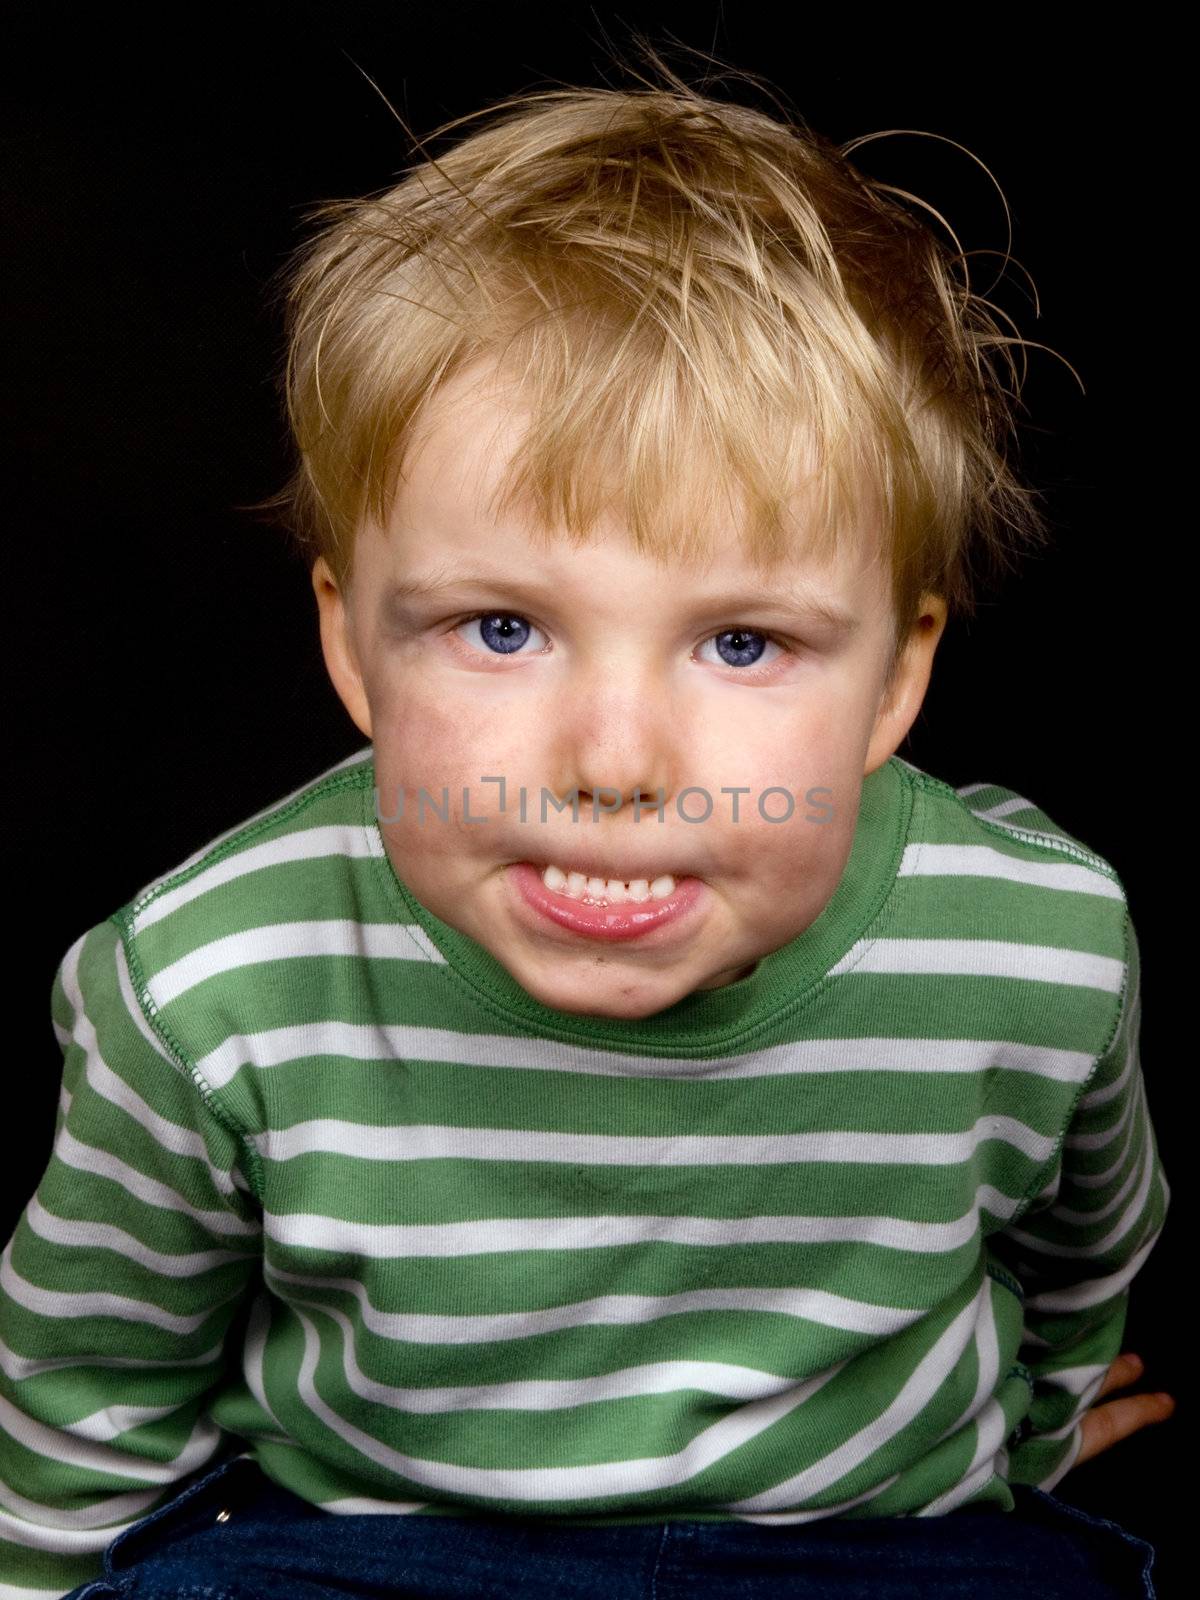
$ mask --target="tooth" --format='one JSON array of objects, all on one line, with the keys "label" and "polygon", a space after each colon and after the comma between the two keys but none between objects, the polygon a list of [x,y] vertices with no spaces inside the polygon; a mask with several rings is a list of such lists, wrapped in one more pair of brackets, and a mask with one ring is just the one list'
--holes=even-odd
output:
[{"label": "tooth", "polygon": [[606,880],[598,876],[588,876],[578,871],[566,872],[554,864],[549,864],[543,869],[542,878],[547,888],[577,899],[589,898],[594,901],[606,901],[610,904],[620,904],[630,901],[642,903],[652,898],[661,900],[669,897],[676,890],[676,881],[672,874],[663,874],[651,881],[641,877],[628,883],[614,879]]}]

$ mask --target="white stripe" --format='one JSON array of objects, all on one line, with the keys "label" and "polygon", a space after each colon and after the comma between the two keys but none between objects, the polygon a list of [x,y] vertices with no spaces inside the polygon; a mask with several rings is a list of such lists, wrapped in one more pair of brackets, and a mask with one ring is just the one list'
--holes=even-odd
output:
[{"label": "white stripe", "polygon": [[313,1382],[321,1345],[310,1320],[301,1316],[306,1346],[296,1385],[305,1404],[329,1429],[367,1459],[410,1480],[442,1492],[528,1501],[585,1498],[644,1492],[685,1482],[771,1427],[823,1388],[846,1364],[841,1362],[769,1401],[747,1405],[722,1418],[686,1443],[676,1454],[661,1457],[593,1463],[578,1467],[480,1468],[411,1456],[396,1450],[350,1424],[322,1400]]},{"label": "white stripe", "polygon": [[977,1293],[953,1320],[920,1361],[892,1402],[878,1415],[821,1459],[762,1493],[728,1503],[730,1510],[770,1510],[810,1499],[851,1472],[912,1423],[943,1391],[949,1375],[958,1369],[980,1323],[991,1315],[991,1280],[985,1275]]},{"label": "white stripe", "polygon": [[[916,1509],[907,1514],[914,1516],[942,1516],[953,1511],[995,1478],[1005,1476],[999,1464],[1000,1451],[981,1460],[976,1460],[973,1452],[973,1464],[967,1473],[943,1494],[935,1497],[928,1507]],[[997,1402],[990,1402],[987,1408],[986,1435],[991,1440],[1007,1427],[1003,1411]],[[984,1427],[978,1429],[978,1437],[984,1437]]]},{"label": "white stripe", "polygon": [[220,1342],[196,1357],[160,1360],[156,1359],[113,1356],[88,1353],[42,1358],[21,1357],[0,1340],[0,1369],[15,1382],[47,1372],[71,1368],[92,1368],[157,1371],[199,1367],[216,1362],[222,1357],[223,1346]]},{"label": "white stripe", "polygon": [[108,1178],[145,1203],[189,1216],[208,1231],[256,1238],[261,1225],[241,1220],[230,1213],[195,1207],[176,1191],[148,1177],[99,1147],[81,1143],[64,1125],[54,1147],[54,1156],[67,1166],[91,1175]]},{"label": "white stripe", "polygon": [[381,1127],[333,1119],[315,1119],[253,1136],[262,1157],[278,1162],[318,1153],[334,1153],[363,1160],[401,1162],[443,1159],[677,1168],[810,1163],[893,1164],[950,1167],[972,1159],[981,1144],[996,1139],[1041,1164],[1053,1154],[1057,1140],[1013,1118],[992,1114],[979,1117],[972,1127],[952,1133],[889,1133],[846,1130],[752,1135],[619,1135],[563,1133],[521,1129],[415,1124]]},{"label": "white stripe", "polygon": [[[161,1490],[156,1488],[133,1495],[122,1495],[103,1500],[91,1509],[105,1514],[118,1503],[132,1513],[120,1521],[96,1522],[94,1531],[90,1527],[66,1528],[59,1519],[51,1524],[23,1518],[9,1511],[0,1503],[0,1538],[24,1548],[65,1556],[102,1555],[109,1543],[127,1528],[133,1526],[161,1496]],[[35,1511],[61,1518],[60,1511],[25,1501]],[[0,1502],[23,1503],[21,1496],[0,1493]],[[55,1600],[62,1600],[62,1589],[54,1591]],[[19,1595],[25,1592],[18,1589],[13,1592]],[[7,1592],[0,1587],[0,1597]]]},{"label": "white stripe", "polygon": [[1059,861],[1031,861],[1014,857],[989,845],[931,844],[918,841],[905,846],[897,876],[921,876],[988,877],[1047,888],[1095,895],[1123,901],[1125,896],[1120,884],[1107,875],[1082,865]]},{"label": "white stripe", "polygon": [[[811,1399],[848,1364],[845,1360],[777,1395],[745,1404],[701,1431],[674,1454],[569,1467],[482,1468],[406,1456],[347,1423],[320,1398],[313,1383],[321,1343],[312,1324],[304,1316],[305,1352],[298,1384],[305,1403],[324,1424],[368,1459],[414,1481],[444,1492],[529,1501],[579,1499],[646,1492],[684,1484],[781,1422]],[[727,1504],[733,1512],[767,1512],[814,1496],[845,1476],[910,1423],[943,1388],[948,1370],[959,1364],[975,1325],[990,1306],[990,1280],[985,1278],[978,1292],[922,1360],[892,1405],[854,1436],[797,1475],[761,1494]],[[829,1516],[828,1504],[810,1516]],[[878,1484],[868,1494],[883,1492]]]},{"label": "white stripe", "polygon": [[64,1319],[98,1316],[108,1316],[124,1322],[145,1323],[179,1334],[191,1333],[204,1324],[213,1313],[236,1296],[229,1296],[202,1312],[189,1316],[175,1315],[156,1305],[106,1291],[82,1292],[50,1290],[34,1284],[17,1273],[11,1262],[12,1239],[0,1256],[0,1287],[16,1303],[42,1317]]},{"label": "white stripe", "polygon": [[105,1249],[113,1251],[150,1272],[176,1278],[193,1276],[232,1262],[244,1263],[248,1269],[257,1262],[258,1256],[223,1249],[179,1254],[156,1251],[128,1232],[114,1225],[82,1219],[64,1218],[46,1210],[36,1193],[26,1208],[25,1218],[32,1232],[48,1242],[72,1249]]},{"label": "white stripe", "polygon": [[[1094,1210],[1080,1210],[1061,1203],[1045,1208],[1045,1214],[1071,1226],[1085,1226],[1094,1225],[1120,1209],[1124,1205],[1145,1165],[1153,1166],[1153,1150],[1149,1127],[1144,1128],[1141,1157],[1132,1167],[1120,1186],[1104,1205]],[[1114,1176],[1127,1159],[1128,1139],[1123,1142],[1120,1160],[1113,1165],[1110,1176]],[[1069,1181],[1076,1182],[1074,1175],[1070,1175]],[[1132,1123],[1128,1133],[1132,1137],[1133,1129]]]},{"label": "white stripe", "polygon": [[1022,825],[1013,824],[998,816],[990,818],[986,812],[972,813],[1016,840],[1043,846],[1086,863],[1096,872],[1115,874],[1111,864],[1102,857],[1058,833]]},{"label": "white stripe", "polygon": [[550,1251],[611,1248],[659,1243],[725,1248],[765,1243],[860,1242],[930,1255],[952,1252],[977,1237],[979,1204],[1001,1216],[1010,1215],[1020,1202],[982,1184],[976,1190],[976,1204],[956,1220],[944,1223],[922,1222],[885,1216],[796,1216],[708,1217],[600,1214],[576,1217],[485,1218],[446,1224],[370,1224],[315,1214],[266,1214],[267,1238],[289,1247],[331,1251],[374,1259],[439,1258],[533,1250]]},{"label": "white stripe", "polygon": [[1096,1363],[1063,1368],[1053,1371],[1039,1370],[1039,1383],[1061,1389],[1078,1400],[1086,1396],[1089,1404],[1095,1396],[1095,1391],[1109,1370],[1108,1364]]},{"label": "white stripe", "polygon": [[[1036,1256],[1045,1256],[1060,1259],[1083,1259],[1098,1258],[1116,1247],[1147,1213],[1147,1202],[1155,1174],[1153,1163],[1150,1157],[1147,1129],[1147,1143],[1141,1164],[1138,1187],[1114,1226],[1098,1240],[1083,1245],[1072,1245],[1046,1240],[1018,1229],[1010,1229],[1008,1234]],[[1052,1219],[1059,1219],[1062,1215],[1056,1209],[1047,1214]],[[1094,1222],[1097,1218],[1087,1218],[1088,1222]]]},{"label": "white stripe", "polygon": [[903,1309],[856,1300],[815,1287],[757,1288],[744,1287],[683,1291],[661,1295],[610,1295],[522,1312],[445,1315],[381,1311],[373,1305],[361,1280],[296,1274],[266,1263],[265,1277],[285,1303],[291,1299],[286,1284],[348,1293],[357,1303],[357,1317],[371,1333],[389,1341],[432,1345],[487,1344],[547,1334],[582,1327],[649,1325],[671,1316],[725,1311],[783,1316],[883,1339],[909,1327],[926,1313],[923,1308]]},{"label": "white stripe", "polygon": [[[1082,1189],[1107,1189],[1128,1160],[1140,1125],[1142,1133],[1141,1159],[1154,1163],[1154,1148],[1149,1108],[1146,1104],[1146,1080],[1140,1071],[1129,1100],[1115,1127],[1114,1138],[1120,1133],[1120,1141],[1108,1165],[1096,1173],[1069,1172],[1070,1181]],[[1087,1141],[1086,1149],[1103,1150],[1113,1139],[1103,1138],[1096,1142]],[[1075,1137],[1083,1141],[1083,1134],[1075,1134],[1061,1142],[1064,1150],[1079,1149],[1074,1143]]]},{"label": "white stripe", "polygon": [[[764,1512],[759,1514],[731,1513],[732,1520],[752,1524],[775,1526],[804,1524],[840,1515],[849,1509],[867,1504],[886,1492],[899,1478],[901,1474],[897,1472],[859,1494],[848,1499],[823,1502],[820,1508],[786,1512]],[[728,1509],[728,1504],[719,1509]]]},{"label": "white stripe", "polygon": [[664,1057],[575,1045],[548,1039],[414,1026],[387,1027],[328,1020],[231,1035],[196,1062],[197,1069],[213,1088],[223,1088],[244,1064],[262,1070],[320,1057],[376,1062],[451,1063],[455,1066],[571,1073],[612,1077],[735,1080],[781,1075],[874,1072],[971,1075],[991,1071],[1021,1072],[1066,1083],[1081,1083],[1096,1065],[1094,1054],[993,1039],[900,1038],[877,1036],[799,1040],[714,1059]]},{"label": "white stripe", "polygon": [[1006,819],[1016,813],[1025,810],[1037,813],[1042,809],[1033,802],[1008,790],[1004,786],[990,782],[974,782],[954,789],[956,796],[965,802],[971,797],[987,790],[1009,795],[1007,799],[995,803],[989,807],[966,807],[971,815],[1004,829],[1015,837],[1024,837],[1090,863],[1096,871],[1113,873],[1112,865],[1095,853],[1059,833],[1025,827],[1009,823]]},{"label": "white stripe", "polygon": [[[139,1030],[188,1085],[188,1104],[195,1105],[195,1095],[202,1095],[202,1085],[197,1082],[189,1065],[168,1052],[144,1016],[134,991],[126,953],[122,942],[117,951],[118,981],[128,1009]],[[231,1172],[215,1165],[209,1153],[207,1144],[197,1130],[198,1145],[194,1153],[203,1163],[216,1193],[223,1199],[231,1198],[238,1189],[249,1195],[253,1203],[258,1204],[243,1176],[236,1168]],[[171,1148],[168,1140],[177,1136],[178,1125],[163,1121],[167,1136],[161,1141]],[[250,1233],[259,1233],[257,1221],[252,1218],[246,1225]],[[212,1116],[211,1109],[204,1107],[203,1114]]]},{"label": "white stripe", "polygon": [[446,962],[419,926],[391,922],[367,923],[346,919],[275,923],[219,937],[168,964],[149,981],[148,989],[157,1007],[168,1005],[199,984],[214,977],[249,966],[285,960],[337,956],[374,960]]},{"label": "white stripe", "polygon": [[[60,1585],[48,1590],[23,1587],[0,1581],[0,1600],[62,1600],[62,1590]],[[3,1534],[3,1521],[0,1519],[0,1534]]]},{"label": "white stripe", "polygon": [[[405,1389],[378,1383],[361,1373],[354,1351],[354,1328],[347,1317],[321,1302],[292,1300],[292,1304],[306,1304],[334,1318],[343,1332],[343,1369],[350,1389],[362,1399],[420,1413],[486,1408],[529,1409],[565,1408],[602,1400],[676,1391],[681,1388],[700,1388],[735,1399],[764,1400],[793,1390],[798,1380],[722,1364],[690,1362],[660,1363],[584,1380],[514,1383],[453,1389]],[[347,1499],[322,1503],[323,1509],[337,1509],[344,1514],[387,1512],[395,1503]],[[844,1504],[860,1504],[880,1491],[878,1486]],[[829,1506],[800,1515],[805,1518],[829,1515]],[[300,1316],[301,1323],[310,1328],[310,1319]]]},{"label": "white stripe", "polygon": [[1129,1079],[1138,1071],[1140,1063],[1141,980],[1139,971],[1138,980],[1131,996],[1126,996],[1116,1034],[1103,1055],[1124,1060],[1120,1076],[1106,1085],[1087,1090],[1079,1102],[1078,1110],[1088,1112],[1112,1099],[1122,1097]]},{"label": "white stripe", "polygon": [[376,856],[369,836],[360,824],[329,824],[299,830],[252,845],[233,855],[220,858],[188,880],[162,892],[138,914],[137,927],[139,933],[207,894],[253,872],[264,871],[283,864],[334,857],[363,858]]},{"label": "white stripe", "polygon": [[1119,1270],[1103,1277],[1084,1280],[1062,1289],[1046,1291],[1026,1297],[1025,1308],[1049,1312],[1078,1312],[1106,1301],[1125,1289],[1137,1273],[1153,1248],[1162,1230],[1161,1225],[1137,1252]]},{"label": "white stripe", "polygon": [[[728,1362],[689,1360],[658,1361],[579,1378],[514,1381],[478,1385],[402,1386],[381,1383],[365,1374],[358,1363],[356,1333],[350,1319],[330,1304],[290,1296],[290,1307],[308,1306],[331,1318],[342,1332],[342,1370],[348,1389],[359,1398],[409,1414],[420,1415],[491,1409],[529,1411],[575,1408],[600,1402],[693,1390],[733,1400],[759,1401],[792,1391],[799,1380],[795,1377]],[[311,1327],[313,1320],[296,1311],[300,1320]]]},{"label": "white stripe", "polygon": [[945,1515],[967,1500],[996,1475],[996,1454],[1011,1431],[996,1392],[1000,1367],[1000,1348],[997,1331],[996,1298],[1009,1292],[992,1279],[988,1290],[987,1315],[979,1317],[975,1334],[976,1380],[973,1394],[960,1413],[932,1443],[931,1448],[956,1435],[963,1429],[974,1423],[975,1443],[967,1468],[957,1481],[912,1514],[929,1517]]},{"label": "white stripe", "polygon": [[[28,1451],[76,1471],[88,1471],[129,1478],[136,1483],[162,1486],[180,1480],[201,1467],[216,1453],[224,1434],[209,1417],[202,1415],[196,1421],[182,1449],[170,1461],[157,1461],[88,1437],[78,1439],[71,1425],[52,1427],[33,1418],[0,1395],[0,1427]],[[77,1510],[56,1509],[54,1515],[64,1526],[94,1527],[133,1508],[132,1500],[122,1506],[117,1499]],[[0,1496],[8,1509],[24,1515],[39,1510],[39,1503],[0,1489]],[[139,1493],[132,1498],[139,1500],[146,1498]]]},{"label": "white stripe", "polygon": [[974,814],[985,820],[997,820],[1023,810],[1041,810],[1035,804],[1026,798],[1014,794],[1008,799],[985,808],[972,808]]},{"label": "white stripe", "polygon": [[867,938],[859,941],[830,971],[830,975],[875,973],[1017,978],[1090,988],[1118,994],[1124,981],[1124,960],[1054,946],[982,939]]},{"label": "white stripe", "polygon": [[1046,1493],[1051,1493],[1053,1489],[1072,1468],[1075,1464],[1083,1443],[1081,1422],[1077,1422],[1072,1429],[1072,1443],[1062,1461],[1043,1479],[1034,1486]]},{"label": "white stripe", "polygon": [[[1097,1131],[1068,1133],[1063,1140],[1065,1149],[1080,1151],[1101,1151],[1119,1139],[1122,1152],[1127,1149],[1137,1121],[1145,1082],[1139,1078],[1138,1086],[1129,1095],[1119,1118],[1106,1128]],[[1126,1084],[1131,1076],[1134,1063],[1131,1057],[1121,1075]],[[1092,1110],[1097,1102],[1092,1102],[1087,1109]]]},{"label": "white stripe", "polygon": [[[60,1555],[102,1554],[114,1539],[140,1521],[151,1510],[171,1499],[158,1487],[106,1497],[82,1509],[68,1511],[33,1501],[0,1486],[0,1537],[23,1547]],[[184,1478],[208,1463],[200,1462],[177,1474]],[[175,1472],[164,1481],[172,1485],[177,1479]],[[40,1520],[47,1514],[55,1520],[50,1523]]]},{"label": "white stripe", "polygon": [[[209,1165],[207,1147],[197,1131],[172,1122],[159,1114],[128,1083],[109,1068],[102,1056],[96,1030],[86,1013],[85,1002],[72,973],[68,992],[77,1012],[73,1039],[85,1055],[87,1083],[97,1094],[141,1125],[158,1145],[174,1154],[187,1156]],[[179,1066],[146,1027],[129,982],[123,948],[118,944],[116,951],[118,969],[126,968],[122,989],[133,1003],[129,1010],[130,1021],[140,1021],[148,1042],[173,1074],[179,1075]],[[224,1185],[231,1186],[227,1174]]]},{"label": "white stripe", "polygon": [[270,1325],[269,1293],[261,1289],[253,1298],[244,1338],[241,1366],[244,1381],[263,1412],[269,1417],[281,1434],[286,1433],[266,1397],[264,1356]]},{"label": "white stripe", "polygon": [[[63,1426],[63,1430],[71,1437],[102,1444],[110,1442],[131,1429],[162,1420],[179,1410],[180,1402],[174,1402],[166,1405],[152,1406],[125,1404],[110,1404]],[[57,1459],[57,1452],[42,1452],[50,1454]]]},{"label": "white stripe", "polygon": [[[156,1143],[175,1154],[185,1154],[202,1162],[218,1194],[232,1194],[235,1185],[229,1174],[214,1166],[200,1132],[173,1123],[162,1117],[120,1077],[109,1068],[102,1055],[97,1032],[88,1014],[79,979],[78,968],[83,945],[74,946],[62,966],[62,986],[76,1014],[70,1040],[84,1052],[87,1083],[100,1095],[143,1126]],[[189,1094],[199,1093],[189,1076],[148,1024],[136,999],[123,941],[118,939],[113,951],[118,988],[128,1017],[153,1052],[175,1073],[188,1082]]]},{"label": "white stripe", "polygon": [[[1145,1097],[1146,1093],[1144,1077],[1139,1076],[1134,1092],[1118,1126],[1124,1131],[1120,1144],[1106,1168],[1092,1174],[1069,1169],[1068,1178],[1072,1185],[1085,1189],[1108,1188],[1127,1161],[1140,1120],[1143,1130],[1143,1160],[1147,1159],[1145,1152],[1149,1149],[1153,1161],[1152,1129]],[[1071,1149],[1071,1141],[1068,1137],[1064,1142],[1064,1150]]]},{"label": "white stripe", "polygon": [[321,1509],[336,1515],[404,1515],[422,1511],[431,1503],[427,1501],[382,1501],[360,1496],[315,1502]]}]

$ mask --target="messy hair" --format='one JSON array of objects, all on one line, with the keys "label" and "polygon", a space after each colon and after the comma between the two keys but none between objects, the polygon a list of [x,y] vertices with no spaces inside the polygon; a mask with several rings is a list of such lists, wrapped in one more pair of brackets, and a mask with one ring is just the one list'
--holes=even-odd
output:
[{"label": "messy hair", "polygon": [[424,145],[396,185],[366,197],[327,201],[308,214],[324,225],[286,261],[275,291],[286,302],[287,354],[281,382],[297,458],[285,489],[255,508],[274,511],[308,564],[324,556],[340,588],[350,580],[356,536],[367,523],[383,524],[432,399],[452,376],[483,361],[503,373],[528,420],[490,509],[501,517],[520,505],[535,536],[585,541],[614,504],[639,553],[697,563],[736,525],[748,559],[767,568],[801,549],[820,562],[870,527],[890,575],[897,657],[927,591],[943,596],[951,610],[973,612],[980,563],[999,571],[1048,535],[1035,492],[1018,481],[1005,456],[1019,387],[1012,349],[1026,342],[1003,333],[992,305],[972,290],[965,255],[939,238],[914,197],[861,174],[847,155],[873,135],[839,148],[785,110],[777,116],[694,90],[651,52],[660,82],[637,75],[638,89],[564,87],[521,94],[441,125],[430,141],[488,119],[435,158]]}]

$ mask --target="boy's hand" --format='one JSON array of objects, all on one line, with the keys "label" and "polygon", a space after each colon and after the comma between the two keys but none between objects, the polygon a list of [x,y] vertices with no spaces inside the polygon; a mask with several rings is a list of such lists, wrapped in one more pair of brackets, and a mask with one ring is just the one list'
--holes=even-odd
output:
[{"label": "boy's hand", "polygon": [[[1175,1410],[1174,1397],[1164,1393],[1143,1393],[1092,1406],[1082,1420],[1082,1444],[1074,1466],[1103,1451],[1146,1426],[1169,1418]],[[1144,1372],[1144,1363],[1134,1352],[1122,1352],[1110,1366],[1097,1398],[1135,1382]]]}]

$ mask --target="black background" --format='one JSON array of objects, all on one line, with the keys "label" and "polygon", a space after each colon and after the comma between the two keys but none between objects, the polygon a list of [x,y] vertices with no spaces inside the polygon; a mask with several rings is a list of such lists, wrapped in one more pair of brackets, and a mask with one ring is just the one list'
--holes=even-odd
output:
[{"label": "black background", "polygon": [[[439,4],[432,8],[360,3],[184,7],[132,12],[46,4],[11,19],[3,153],[9,426],[6,573],[12,768],[7,786],[14,1042],[0,1235],[7,1238],[47,1161],[62,1062],[48,1019],[54,966],[78,935],[205,841],[363,744],[324,675],[309,577],[278,533],[235,508],[278,489],[288,460],[274,381],[283,341],[265,286],[317,200],[372,191],[398,178],[409,143],[369,76],[417,134],[520,89],[623,81],[609,51],[627,54],[637,26],[695,83],[705,64],[673,49],[676,40],[760,76],[818,130],[839,141],[882,129],[924,131],[870,144],[854,157],[866,171],[917,193],[946,217],[967,249],[1005,251],[1009,203],[1016,261],[992,297],[1042,349],[1029,352],[1021,461],[1045,499],[1056,543],[945,634],[925,706],[901,754],[953,784],[996,780],[1026,795],[1115,864],[1127,888],[1144,960],[1142,1057],[1159,1144],[1176,1199],[1164,1238],[1134,1285],[1126,1341],[1149,1365],[1140,1389],[1169,1389],[1180,1410],[1068,1474],[1054,1493],[1156,1542],[1161,1595],[1175,1559],[1172,1489],[1189,1420],[1175,1282],[1180,1276],[1184,1050],[1173,1046],[1174,922],[1165,890],[1179,879],[1160,791],[1186,754],[1187,695],[1162,664],[1181,544],[1176,461],[1190,459],[1160,394],[1190,294],[1173,221],[1179,180],[1170,170],[1171,40],[1051,33],[1037,13],[913,13],[890,24],[767,7]],[[734,82],[713,91],[772,109],[767,92]],[[975,283],[987,292],[998,256],[978,259]]]}]

